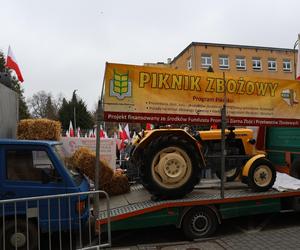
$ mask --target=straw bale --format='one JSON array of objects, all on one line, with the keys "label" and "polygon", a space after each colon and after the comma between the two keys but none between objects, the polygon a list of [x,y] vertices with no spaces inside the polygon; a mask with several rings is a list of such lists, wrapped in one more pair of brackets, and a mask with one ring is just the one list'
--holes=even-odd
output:
[{"label": "straw bale", "polygon": [[[122,171],[113,171],[111,167],[104,161],[100,161],[100,175],[99,182],[100,186],[99,188],[104,190],[110,195],[114,195],[126,193],[130,191],[128,179],[126,175],[124,175]],[[78,168],[86,175],[92,180],[95,181],[95,170],[96,156],[94,152],[87,148],[83,147],[77,149],[74,153],[70,159],[71,165]]]},{"label": "straw bale", "polygon": [[[75,152],[71,158],[72,166],[78,168],[86,175],[92,180],[95,181],[95,170],[96,156],[94,152],[87,148],[82,147],[75,151]],[[99,181],[100,185],[100,188],[105,184],[110,182],[113,176],[113,171],[111,167],[105,162],[104,161],[100,161],[100,177]]]},{"label": "straw bale", "polygon": [[81,162],[81,157],[83,154],[87,154],[91,151],[88,148],[84,147],[79,147],[81,148],[77,149],[71,157],[70,159],[72,166],[76,168],[76,167],[79,168],[81,167],[80,160]]},{"label": "straw bale", "polygon": [[18,139],[39,140],[54,140],[58,141],[60,140],[61,132],[61,123],[58,121],[51,120],[47,119],[24,119],[19,122],[18,127],[18,131],[17,133]]},{"label": "straw bale", "polygon": [[109,195],[114,196],[112,195],[117,195],[129,192],[130,190],[129,182],[127,176],[123,174],[120,172],[115,172],[113,178],[112,176],[111,182],[108,183],[103,186],[103,190],[106,191]]}]

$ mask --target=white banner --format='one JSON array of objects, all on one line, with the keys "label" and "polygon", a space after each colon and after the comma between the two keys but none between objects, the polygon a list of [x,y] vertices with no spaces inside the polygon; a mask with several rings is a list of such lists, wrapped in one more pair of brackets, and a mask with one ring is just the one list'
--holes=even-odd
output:
[{"label": "white banner", "polygon": [[[86,147],[94,151],[96,150],[96,138],[90,138],[66,137],[62,137],[61,140],[62,143],[67,156],[70,157],[75,151],[81,147]],[[100,159],[106,161],[114,170],[116,167],[116,147],[117,139],[111,138],[101,138],[100,143]]]}]

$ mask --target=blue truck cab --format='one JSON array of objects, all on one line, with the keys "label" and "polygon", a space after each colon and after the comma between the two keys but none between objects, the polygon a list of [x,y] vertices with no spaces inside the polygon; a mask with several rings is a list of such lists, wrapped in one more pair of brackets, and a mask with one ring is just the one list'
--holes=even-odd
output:
[{"label": "blue truck cab", "polygon": [[[3,226],[0,232],[0,243],[5,237],[5,241],[12,242],[13,237],[20,236],[24,233],[23,239],[35,240],[37,232],[48,232],[75,230],[79,227],[79,224],[86,222],[89,215],[89,209],[87,205],[88,199],[87,195],[72,196],[56,198],[25,201],[14,201],[14,199],[32,197],[85,192],[89,191],[89,183],[85,176],[78,172],[68,168],[64,163],[63,149],[61,143],[52,141],[39,141],[0,139],[0,216]],[[23,241],[17,245],[19,246],[27,243]],[[28,236],[25,232],[29,229]],[[8,201],[12,199],[13,203]]]}]

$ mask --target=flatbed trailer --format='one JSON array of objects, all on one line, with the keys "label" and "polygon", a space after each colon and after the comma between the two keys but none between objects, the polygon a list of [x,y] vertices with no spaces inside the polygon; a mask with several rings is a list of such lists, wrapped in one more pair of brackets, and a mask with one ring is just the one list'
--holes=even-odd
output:
[{"label": "flatbed trailer", "polygon": [[[111,197],[110,204],[111,231],[154,227],[166,225],[173,225],[178,228],[182,228],[185,235],[188,239],[203,238],[213,234],[224,219],[251,215],[275,213],[285,211],[296,211],[300,210],[300,191],[294,191],[280,192],[273,189],[265,192],[254,192],[245,185],[239,182],[235,182],[225,183],[225,193],[224,198],[221,198],[220,189],[220,183],[199,184],[192,192],[181,199],[171,200],[153,200],[149,192],[140,185],[131,186],[131,192],[122,195]],[[100,219],[97,224],[102,232],[106,230],[107,218],[107,213],[103,205],[100,209]]]}]

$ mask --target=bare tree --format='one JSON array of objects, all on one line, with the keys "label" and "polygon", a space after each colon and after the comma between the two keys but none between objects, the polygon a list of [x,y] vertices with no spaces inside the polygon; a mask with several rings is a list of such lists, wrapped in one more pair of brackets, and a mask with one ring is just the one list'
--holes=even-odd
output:
[{"label": "bare tree", "polygon": [[47,113],[46,109],[47,109],[48,96],[49,97],[51,98],[51,94],[44,91],[39,91],[30,98],[28,100],[30,110],[32,117],[37,118],[46,118]]},{"label": "bare tree", "polygon": [[39,91],[30,98],[28,99],[31,115],[34,118],[46,118],[56,120],[58,120],[58,112],[62,104],[63,97],[62,93],[58,95],[57,99],[53,98],[51,93],[50,92],[48,93],[44,91]]}]

